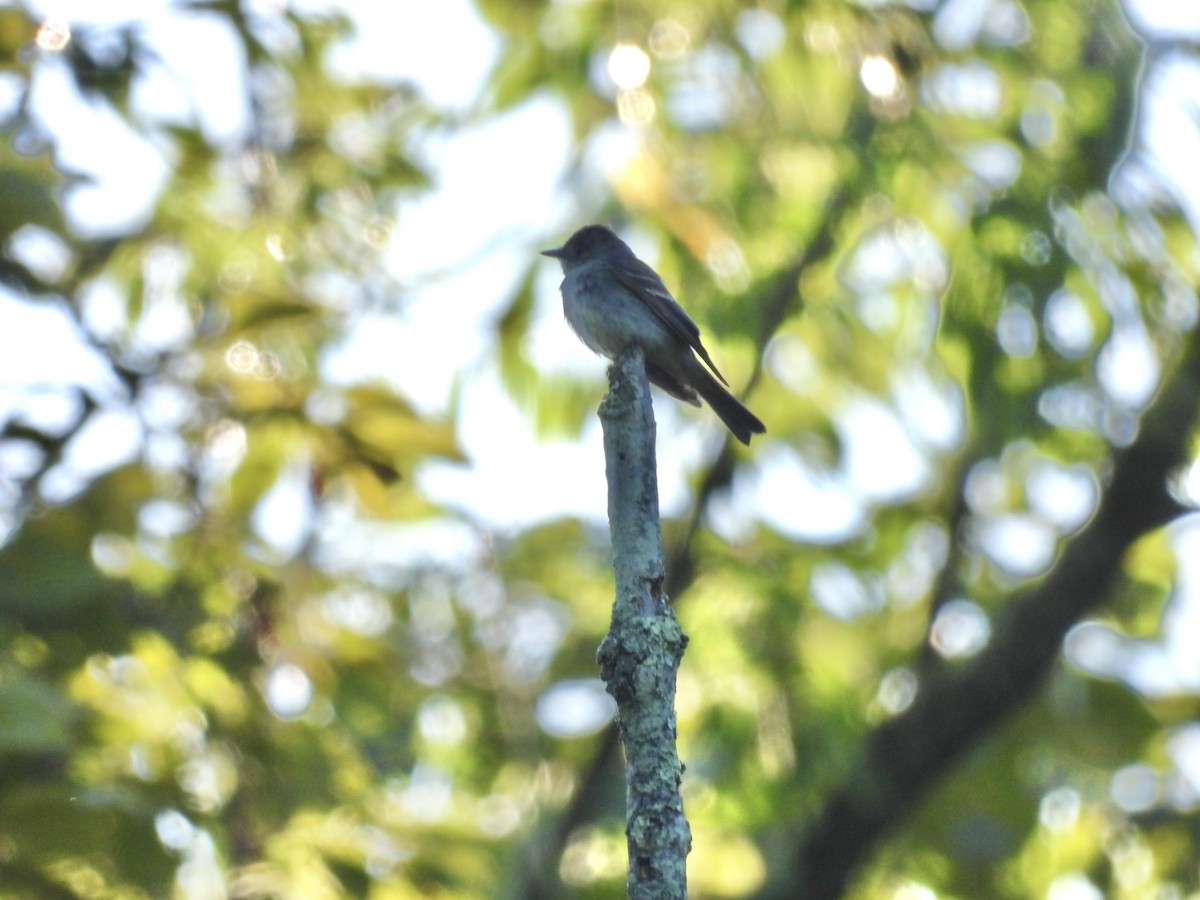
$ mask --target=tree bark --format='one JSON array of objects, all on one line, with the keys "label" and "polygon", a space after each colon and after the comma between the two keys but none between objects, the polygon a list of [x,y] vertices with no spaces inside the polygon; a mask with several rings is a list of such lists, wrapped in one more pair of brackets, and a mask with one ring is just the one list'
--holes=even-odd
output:
[{"label": "tree bark", "polygon": [[681,900],[686,897],[686,857],[692,842],[680,795],[682,768],[676,748],[675,689],[677,670],[687,641],[663,592],[664,571],[657,488],[653,408],[641,349],[630,345],[609,368],[610,389],[600,408],[605,450],[609,516],[615,580],[615,597],[611,628],[597,651],[602,678],[616,702],[626,761],[626,830],[629,861],[628,896],[637,900]]}]

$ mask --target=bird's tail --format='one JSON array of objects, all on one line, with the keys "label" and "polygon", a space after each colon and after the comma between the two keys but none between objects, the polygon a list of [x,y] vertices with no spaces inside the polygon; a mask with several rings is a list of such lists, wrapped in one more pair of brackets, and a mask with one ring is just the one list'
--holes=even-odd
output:
[{"label": "bird's tail", "polygon": [[698,366],[691,373],[690,383],[724,423],[731,433],[742,443],[749,446],[751,435],[765,433],[765,425],[735,397],[730,393],[707,371]]}]

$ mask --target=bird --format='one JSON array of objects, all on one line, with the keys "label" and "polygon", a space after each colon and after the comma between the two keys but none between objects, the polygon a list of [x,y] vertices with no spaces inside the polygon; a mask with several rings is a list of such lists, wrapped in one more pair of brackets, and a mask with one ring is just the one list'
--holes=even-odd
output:
[{"label": "bird", "polygon": [[630,344],[638,344],[643,350],[648,380],[673,397],[699,408],[702,397],[737,439],[748,446],[752,435],[765,433],[765,425],[733,395],[701,342],[699,328],[668,291],[660,276],[637,256],[613,230],[597,223],[580,228],[561,246],[540,253],[559,261],[564,275],[560,288],[567,322],[586,347],[612,361]]}]

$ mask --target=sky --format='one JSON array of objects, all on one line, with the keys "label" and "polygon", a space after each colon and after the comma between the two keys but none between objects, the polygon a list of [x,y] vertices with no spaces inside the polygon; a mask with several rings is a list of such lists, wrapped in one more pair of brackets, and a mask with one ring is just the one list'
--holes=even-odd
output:
[{"label": "sky", "polygon": [[[401,314],[360,312],[321,361],[326,380],[335,385],[383,378],[428,415],[446,412],[455,384],[463,385],[456,425],[470,465],[430,462],[417,473],[424,491],[499,533],[568,515],[599,525],[607,520],[600,425],[592,418],[578,440],[539,440],[488,364],[492,325],[536,250],[560,244],[588,213],[588,192],[563,188],[573,145],[569,117],[557,99],[543,94],[505,114],[448,135],[428,136],[417,150],[435,170],[435,190],[400,209],[385,258],[399,281],[415,286]],[[795,540],[832,543],[862,529],[872,504],[895,502],[920,491],[931,476],[930,448],[955,445],[964,423],[953,399],[929,385],[914,384],[932,433],[915,436],[889,405],[866,395],[848,397],[835,424],[846,455],[836,471],[816,472],[788,442],[767,435],[705,522],[722,537],[736,543],[760,520]],[[68,421],[74,411],[66,385],[85,384],[114,405],[78,440],[62,476],[48,482],[49,499],[67,499],[93,475],[141,452],[144,435],[136,417],[120,411],[120,388],[99,355],[82,344],[70,318],[47,304],[30,304],[0,289],[0,418],[19,408],[40,421]],[[51,18],[98,23],[138,22],[164,63],[134,87],[134,107],[147,116],[168,120],[196,115],[210,140],[236,147],[250,128],[250,113],[238,81],[245,68],[231,36],[213,18],[185,14],[166,0],[40,0],[29,5]],[[436,107],[465,110],[483,92],[500,43],[465,0],[421,4],[420,29],[401,27],[412,7],[370,0],[293,0],[299,11],[343,10],[357,23],[358,36],[331,54],[334,71],[412,80]],[[95,183],[70,193],[65,206],[72,226],[85,236],[119,233],[144,220],[169,171],[159,150],[99,106],[79,102],[62,67],[39,67],[32,110],[52,126],[63,164],[95,174]],[[1179,196],[1193,222],[1200,223],[1200,168],[1191,164],[1200,146],[1195,124],[1200,68],[1181,59],[1164,59],[1146,100],[1146,135],[1160,166],[1177,178]],[[690,500],[687,476],[713,458],[724,440],[719,421],[656,397],[663,515],[682,514]],[[561,318],[558,265],[547,259],[538,273],[530,352],[542,372],[603,377],[605,364],[576,342]],[[254,517],[259,533],[284,556],[298,549],[309,528],[303,466],[290,469]],[[1035,574],[1053,561],[1054,522],[1036,515],[997,521],[989,537],[994,557]],[[448,526],[389,538],[388,553],[460,556],[479,551],[477,535]],[[1141,0],[1131,15],[1147,30],[1200,36],[1200,5]],[[628,135],[616,124],[594,141],[587,157],[596,197],[630,150]],[[66,263],[53,241],[35,230],[19,235],[19,256],[49,271]],[[181,335],[180,311],[167,304],[145,326],[147,340],[167,344]],[[949,0],[947,19],[970,21],[987,0]],[[653,262],[653,242],[635,229],[624,234],[641,256]],[[99,296],[88,307],[101,325],[121,299]],[[1083,502],[1067,476],[1054,485],[1066,506]],[[1156,676],[1158,685],[1182,663],[1166,649]],[[256,0],[254,6],[269,17],[283,0]],[[502,177],[481,160],[502,160]],[[5,115],[5,83],[0,79],[0,116]],[[172,416],[171,398],[163,397],[163,416]]]}]

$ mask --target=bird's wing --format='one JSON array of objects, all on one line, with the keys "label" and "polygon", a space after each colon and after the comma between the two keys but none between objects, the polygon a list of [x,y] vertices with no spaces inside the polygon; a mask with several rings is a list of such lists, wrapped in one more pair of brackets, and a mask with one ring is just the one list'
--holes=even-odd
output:
[{"label": "bird's wing", "polygon": [[729,384],[717,369],[701,342],[699,328],[672,296],[659,276],[651,267],[634,257],[613,268],[619,281],[640,299],[666,324],[669,329],[688,344],[700,357],[722,383]]}]

